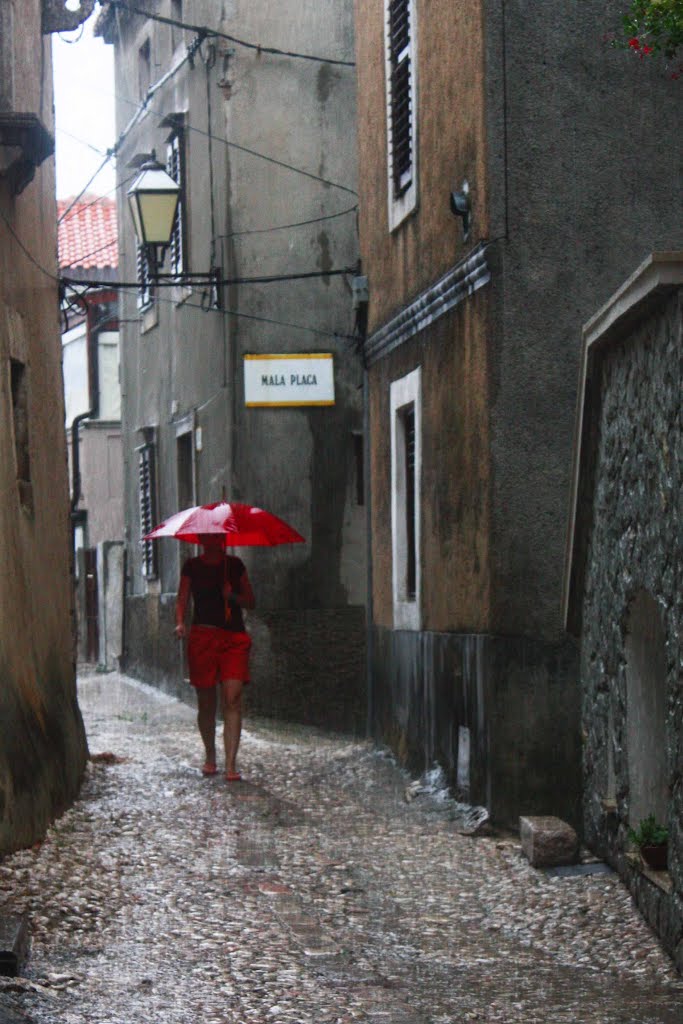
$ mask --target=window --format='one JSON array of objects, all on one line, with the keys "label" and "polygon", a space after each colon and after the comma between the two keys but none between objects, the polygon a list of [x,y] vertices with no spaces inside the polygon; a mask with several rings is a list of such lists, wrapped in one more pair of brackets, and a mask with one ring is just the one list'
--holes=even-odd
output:
[{"label": "window", "polygon": [[389,219],[390,230],[395,229],[416,206],[417,198],[416,94],[415,39],[415,0],[385,0],[385,51],[387,110]]},{"label": "window", "polygon": [[170,273],[178,275],[182,274],[185,266],[185,206],[184,202],[185,186],[184,129],[178,125],[168,139],[167,164],[167,172],[180,187],[180,195],[171,237],[169,251]]},{"label": "window", "polygon": [[31,511],[33,504],[30,464],[29,433],[29,411],[28,378],[27,368],[24,363],[11,357],[10,362],[11,390],[16,468],[16,476],[21,504]]},{"label": "window", "polygon": [[[156,524],[157,514],[156,509],[156,445],[152,443],[147,443],[138,448],[139,466],[139,497],[140,531],[141,540]],[[152,541],[142,541],[142,574],[147,580],[158,578],[158,566],[156,542]]]},{"label": "window", "polygon": [[394,627],[398,629],[420,629],[421,623],[420,513],[421,444],[421,370],[419,367],[410,374],[391,384],[390,398],[391,422],[392,542]]},{"label": "window", "polygon": [[140,99],[145,99],[150,88],[151,84],[151,45],[148,37],[139,49],[138,54],[138,81],[139,95]]},{"label": "window", "polygon": [[177,435],[176,440],[177,495],[178,510],[194,506],[195,502],[193,432],[189,431]]},{"label": "window", "polygon": [[143,245],[138,244],[137,249],[137,276],[138,286],[137,305],[139,309],[146,309],[153,303],[154,299],[152,270],[150,264],[148,255]]}]

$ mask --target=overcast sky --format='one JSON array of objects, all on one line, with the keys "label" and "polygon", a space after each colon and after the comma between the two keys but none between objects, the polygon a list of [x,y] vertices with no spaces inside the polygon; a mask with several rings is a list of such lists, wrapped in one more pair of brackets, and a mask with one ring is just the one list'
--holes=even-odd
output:
[{"label": "overcast sky", "polygon": [[[55,86],[57,198],[65,198],[78,194],[83,188],[102,162],[107,149],[115,142],[113,65],[113,47],[105,45],[100,38],[93,38],[94,14],[78,32],[53,36],[53,58]],[[89,193],[106,194],[115,188],[114,163],[111,160],[88,188]]]}]

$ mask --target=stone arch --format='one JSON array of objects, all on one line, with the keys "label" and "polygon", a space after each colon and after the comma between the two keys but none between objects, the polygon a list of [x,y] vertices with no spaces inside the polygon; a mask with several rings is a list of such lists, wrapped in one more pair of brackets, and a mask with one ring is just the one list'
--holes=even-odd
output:
[{"label": "stone arch", "polygon": [[629,824],[635,828],[647,815],[654,814],[659,822],[666,823],[668,819],[670,794],[667,749],[667,675],[665,633],[659,607],[650,593],[642,588],[635,596],[629,607],[626,622],[625,651],[626,693],[626,728],[629,798]]}]

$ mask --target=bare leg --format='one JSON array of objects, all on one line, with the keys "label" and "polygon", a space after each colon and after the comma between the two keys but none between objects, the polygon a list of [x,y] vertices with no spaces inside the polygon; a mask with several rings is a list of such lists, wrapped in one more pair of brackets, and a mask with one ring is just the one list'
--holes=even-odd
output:
[{"label": "bare leg", "polygon": [[215,764],[216,760],[215,741],[215,733],[217,702],[217,691],[215,686],[204,689],[197,689],[198,712],[197,719],[198,726],[205,748],[207,765]]},{"label": "bare leg", "polygon": [[237,774],[236,759],[241,733],[242,711],[242,693],[243,683],[239,680],[229,679],[222,682],[224,729],[225,765],[226,776]]}]

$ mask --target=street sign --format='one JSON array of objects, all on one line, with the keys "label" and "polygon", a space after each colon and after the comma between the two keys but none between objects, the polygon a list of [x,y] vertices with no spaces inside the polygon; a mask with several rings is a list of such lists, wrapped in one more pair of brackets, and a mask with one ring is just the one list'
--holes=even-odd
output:
[{"label": "street sign", "polygon": [[295,354],[274,354],[244,355],[245,406],[252,407],[330,406],[335,404],[334,383],[334,365],[332,353],[299,353]]}]

